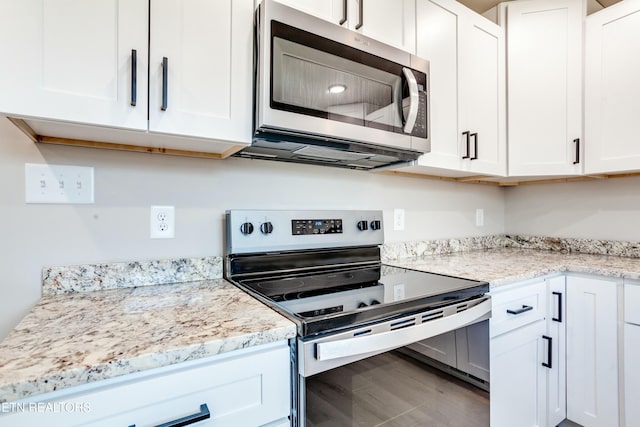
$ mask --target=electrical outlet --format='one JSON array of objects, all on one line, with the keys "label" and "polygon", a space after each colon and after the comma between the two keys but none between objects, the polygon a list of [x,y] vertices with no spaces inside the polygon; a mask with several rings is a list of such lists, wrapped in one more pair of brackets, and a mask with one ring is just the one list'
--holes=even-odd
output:
[{"label": "electrical outlet", "polygon": [[26,163],[25,168],[25,203],[60,204],[90,204],[94,203],[94,167],[39,164]]},{"label": "electrical outlet", "polygon": [[393,211],[394,215],[393,228],[396,231],[400,231],[404,230],[405,226],[405,213],[404,209],[397,208]]},{"label": "electrical outlet", "polygon": [[167,239],[175,237],[175,210],[174,206],[151,206],[150,211],[150,238],[155,239]]},{"label": "electrical outlet", "polygon": [[476,226],[481,227],[485,226],[484,225],[484,211],[482,208],[478,208],[477,210],[476,208]]}]

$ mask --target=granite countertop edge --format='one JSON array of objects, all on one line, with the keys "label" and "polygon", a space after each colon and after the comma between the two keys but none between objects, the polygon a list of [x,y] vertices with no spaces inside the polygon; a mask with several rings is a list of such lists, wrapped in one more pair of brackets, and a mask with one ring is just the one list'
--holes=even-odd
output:
[{"label": "granite countertop edge", "polygon": [[[82,293],[49,297],[44,297],[4,341],[0,343],[0,403],[14,402],[59,390],[226,353],[245,348],[289,339],[296,336],[295,324],[223,279],[215,279],[194,282]],[[47,315],[55,322],[53,314],[70,305],[73,298],[80,300],[78,312],[58,325],[69,324],[69,319],[84,318],[87,307],[103,298],[106,306],[118,292],[117,302],[128,310],[132,304],[137,306],[125,314],[149,323],[148,329],[137,333],[132,331],[131,337],[105,333],[108,327],[90,325],[85,338],[78,341],[67,332],[68,355],[61,351],[42,356],[43,349],[39,341],[56,341],[48,336],[54,326],[46,326]],[[213,294],[211,312],[224,311],[215,321],[208,322],[197,309],[192,311],[188,307],[194,300],[200,308]],[[179,330],[167,327],[156,336],[152,318],[158,317],[157,322],[175,319]],[[107,310],[99,321],[118,322]],[[73,348],[72,344],[86,341],[90,343],[86,348]],[[123,350],[131,352],[122,357],[114,348],[132,346]],[[234,304],[237,317],[233,318],[229,307]],[[100,342],[91,348],[91,341]],[[224,319],[225,314],[232,319]],[[95,334],[102,336],[96,340]]]}]

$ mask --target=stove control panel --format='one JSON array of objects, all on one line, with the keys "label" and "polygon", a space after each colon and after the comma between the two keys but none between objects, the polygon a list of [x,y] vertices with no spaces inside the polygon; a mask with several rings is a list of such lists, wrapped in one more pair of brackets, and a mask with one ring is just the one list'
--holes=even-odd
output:
[{"label": "stove control panel", "polygon": [[384,240],[382,211],[338,210],[294,210],[231,210],[226,212],[225,220],[226,240],[226,254],[235,254],[256,253],[273,251],[347,247],[354,246],[373,246],[382,244]]},{"label": "stove control panel", "polygon": [[342,219],[293,219],[291,222],[292,235],[326,234],[334,234],[343,232],[342,225]]}]

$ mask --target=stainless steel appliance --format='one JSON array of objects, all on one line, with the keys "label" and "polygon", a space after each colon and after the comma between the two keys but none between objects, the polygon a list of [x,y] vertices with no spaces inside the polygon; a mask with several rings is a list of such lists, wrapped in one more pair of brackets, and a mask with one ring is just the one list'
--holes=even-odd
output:
[{"label": "stainless steel appliance", "polygon": [[270,0],[263,0],[256,13],[256,63],[254,137],[253,145],[240,152],[240,156],[320,164],[362,169],[370,169],[411,161],[429,150],[429,63],[425,60],[342,27]]},{"label": "stainless steel appliance", "polygon": [[297,323],[298,335],[291,343],[294,372],[292,426],[305,426],[307,414],[308,377],[490,318],[490,300],[487,283],[399,268],[381,263],[379,245],[383,243],[383,220],[381,211],[302,211],[232,210],[226,212],[226,241],[225,278]]}]

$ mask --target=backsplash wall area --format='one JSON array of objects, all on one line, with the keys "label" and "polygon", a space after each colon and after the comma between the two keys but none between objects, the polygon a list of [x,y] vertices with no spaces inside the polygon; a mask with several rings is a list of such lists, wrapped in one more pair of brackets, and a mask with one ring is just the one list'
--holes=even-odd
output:
[{"label": "backsplash wall area", "polygon": [[[40,297],[42,267],[76,264],[174,258],[219,256],[223,254],[223,217],[225,209],[383,209],[386,226],[385,238],[387,242],[504,234],[504,192],[501,188],[377,174],[365,172],[255,160],[231,159],[223,161],[34,144],[4,118],[0,118],[0,223],[4,225],[1,239],[0,278],[0,340],[12,329]],[[25,204],[24,185],[24,163],[91,166],[95,167],[95,203],[90,205],[47,205]],[[175,239],[153,240],[149,238],[150,205],[175,205],[176,235]],[[405,208],[405,231],[392,231],[393,208]],[[475,208],[484,208],[484,227],[475,227]]]},{"label": "backsplash wall area", "polygon": [[505,189],[505,230],[506,234],[537,236],[570,237],[576,238],[633,241],[640,241],[640,196],[638,192],[640,185],[640,177],[628,177],[624,178],[542,185],[528,185]]}]

